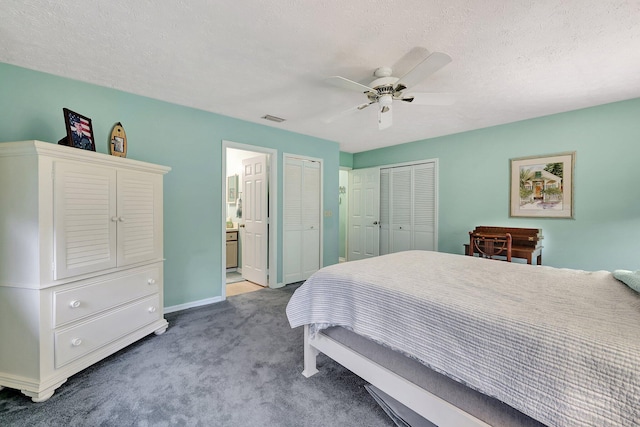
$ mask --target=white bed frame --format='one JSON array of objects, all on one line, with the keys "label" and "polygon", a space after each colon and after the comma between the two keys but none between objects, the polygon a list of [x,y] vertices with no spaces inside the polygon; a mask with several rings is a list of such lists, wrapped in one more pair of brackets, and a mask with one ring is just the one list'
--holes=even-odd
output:
[{"label": "white bed frame", "polygon": [[319,372],[316,366],[316,358],[320,351],[366,381],[376,387],[433,423],[440,427],[491,427],[490,425],[482,421],[382,366],[374,362],[357,352],[320,332],[312,338],[309,332],[309,325],[304,325],[304,369],[302,373],[307,378]]}]

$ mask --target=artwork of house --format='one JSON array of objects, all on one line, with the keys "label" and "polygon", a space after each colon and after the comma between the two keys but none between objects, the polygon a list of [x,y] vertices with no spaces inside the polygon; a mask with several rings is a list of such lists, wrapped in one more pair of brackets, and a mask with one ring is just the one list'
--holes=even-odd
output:
[{"label": "artwork of house", "polygon": [[[523,189],[526,195],[521,198],[521,205],[533,204],[536,201],[541,201],[546,204],[551,204],[556,205],[562,202],[562,176],[555,175],[549,172],[540,166],[536,167],[530,168],[521,167],[521,173],[524,177],[523,182]],[[559,208],[562,208],[560,204]]]}]

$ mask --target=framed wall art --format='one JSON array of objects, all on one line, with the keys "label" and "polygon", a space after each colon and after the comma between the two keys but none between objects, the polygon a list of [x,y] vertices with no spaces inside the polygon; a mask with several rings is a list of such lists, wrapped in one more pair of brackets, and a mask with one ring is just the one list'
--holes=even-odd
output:
[{"label": "framed wall art", "polygon": [[96,151],[91,119],[66,108],[63,108],[67,136],[59,141],[59,144],[92,151]]},{"label": "framed wall art", "polygon": [[535,156],[511,159],[510,178],[510,217],[565,218],[574,218],[574,181],[573,183],[576,152],[567,152],[553,155]]}]

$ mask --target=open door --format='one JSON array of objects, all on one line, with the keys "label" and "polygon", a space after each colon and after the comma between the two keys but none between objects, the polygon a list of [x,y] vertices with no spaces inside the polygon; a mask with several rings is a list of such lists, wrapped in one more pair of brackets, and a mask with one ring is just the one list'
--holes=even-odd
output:
[{"label": "open door", "polygon": [[244,279],[263,286],[268,286],[267,268],[268,234],[268,191],[267,154],[262,155],[242,160],[243,201],[244,205],[243,210],[244,224],[240,224],[242,236],[242,275]]},{"label": "open door", "polygon": [[354,169],[349,172],[348,243],[348,261],[374,257],[379,255],[379,243],[380,227],[379,222],[380,168],[368,168],[366,169]]}]

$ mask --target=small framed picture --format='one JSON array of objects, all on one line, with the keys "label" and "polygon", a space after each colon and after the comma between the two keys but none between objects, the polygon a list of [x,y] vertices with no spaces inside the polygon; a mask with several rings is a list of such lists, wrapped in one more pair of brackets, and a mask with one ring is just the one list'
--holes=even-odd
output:
[{"label": "small framed picture", "polygon": [[67,136],[59,141],[59,144],[71,146],[77,148],[93,151],[96,151],[91,119],[66,108],[63,108],[63,112],[65,120]]},{"label": "small framed picture", "polygon": [[573,183],[576,152],[567,152],[558,154],[511,159],[510,210],[510,217],[566,218],[574,218],[574,184]]},{"label": "small framed picture", "polygon": [[127,151],[127,139],[126,134],[122,125],[120,122],[117,122],[112,129],[110,141],[110,154],[115,156],[122,157],[126,157]]}]

